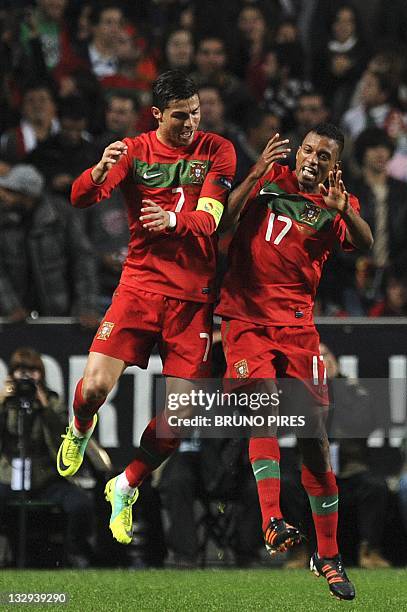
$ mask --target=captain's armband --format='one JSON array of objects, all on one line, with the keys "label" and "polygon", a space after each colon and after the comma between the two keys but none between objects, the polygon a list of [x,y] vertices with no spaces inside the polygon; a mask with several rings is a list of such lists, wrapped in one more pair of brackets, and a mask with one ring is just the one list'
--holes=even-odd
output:
[{"label": "captain's armband", "polygon": [[208,197],[202,197],[198,199],[198,204],[196,210],[201,210],[207,212],[214,218],[216,226],[217,228],[223,213],[224,207],[218,200]]}]

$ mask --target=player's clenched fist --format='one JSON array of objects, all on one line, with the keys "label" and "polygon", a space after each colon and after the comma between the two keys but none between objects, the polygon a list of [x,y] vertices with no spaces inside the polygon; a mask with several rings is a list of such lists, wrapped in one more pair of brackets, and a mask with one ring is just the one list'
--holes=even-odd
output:
[{"label": "player's clenched fist", "polygon": [[116,141],[105,148],[101,159],[91,172],[92,178],[95,183],[100,183],[104,181],[110,169],[119,161],[121,157],[127,153],[127,145],[122,141]]}]

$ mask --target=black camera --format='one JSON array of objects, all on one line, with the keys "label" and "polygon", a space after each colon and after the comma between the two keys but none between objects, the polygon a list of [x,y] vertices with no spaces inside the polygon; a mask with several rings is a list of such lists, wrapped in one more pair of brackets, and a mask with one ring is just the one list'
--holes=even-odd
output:
[{"label": "black camera", "polygon": [[14,380],[15,394],[16,397],[32,402],[35,398],[37,390],[37,385],[36,381],[31,378],[26,376],[27,377],[22,377],[16,380]]}]

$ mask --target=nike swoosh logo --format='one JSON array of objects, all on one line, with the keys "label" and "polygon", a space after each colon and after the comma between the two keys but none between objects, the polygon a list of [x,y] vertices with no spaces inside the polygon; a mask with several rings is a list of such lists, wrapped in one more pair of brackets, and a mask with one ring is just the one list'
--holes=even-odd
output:
[{"label": "nike swoosh logo", "polygon": [[147,170],[142,176],[143,179],[148,180],[162,175],[164,173],[162,172],[155,173],[149,174],[147,172]]},{"label": "nike swoosh logo", "polygon": [[336,500],[328,504],[325,502],[322,503],[322,508],[328,508],[338,503],[338,499],[336,499]]},{"label": "nike swoosh logo", "polygon": [[282,195],[276,192],[272,192],[267,190],[268,189],[262,188],[259,193],[259,195],[271,195],[278,196]]},{"label": "nike swoosh logo", "polygon": [[255,471],[254,470],[254,475],[256,475],[260,472],[266,469],[267,469],[268,466],[264,466],[260,468]]}]

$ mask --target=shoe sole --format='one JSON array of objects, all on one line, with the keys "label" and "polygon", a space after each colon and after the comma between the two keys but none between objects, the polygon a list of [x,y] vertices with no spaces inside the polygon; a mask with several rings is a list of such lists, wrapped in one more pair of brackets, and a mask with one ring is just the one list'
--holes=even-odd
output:
[{"label": "shoe sole", "polygon": [[286,540],[277,547],[273,547],[267,543],[265,543],[266,551],[272,556],[278,553],[283,553],[285,552],[294,546],[301,544],[302,540],[302,536],[300,535],[297,537],[291,537]]}]

